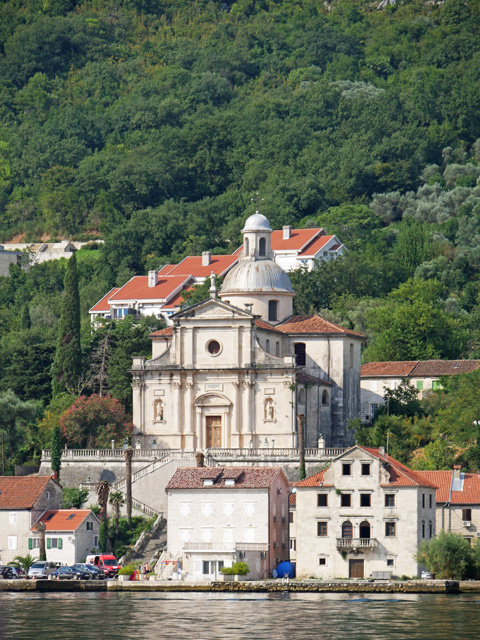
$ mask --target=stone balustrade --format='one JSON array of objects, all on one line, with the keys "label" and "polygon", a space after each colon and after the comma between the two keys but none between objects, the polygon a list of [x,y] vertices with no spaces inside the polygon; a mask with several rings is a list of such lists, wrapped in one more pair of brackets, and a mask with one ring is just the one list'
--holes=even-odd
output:
[{"label": "stone balustrade", "polygon": [[337,538],[336,544],[337,548],[341,550],[362,549],[367,549],[371,550],[375,549],[377,543],[376,539],[372,538]]}]

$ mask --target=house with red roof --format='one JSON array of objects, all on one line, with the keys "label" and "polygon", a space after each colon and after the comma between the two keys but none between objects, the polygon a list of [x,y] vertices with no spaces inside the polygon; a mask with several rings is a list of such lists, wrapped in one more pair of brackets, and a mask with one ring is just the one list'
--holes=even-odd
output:
[{"label": "house with red roof", "polygon": [[420,575],[421,569],[415,558],[418,547],[422,542],[435,536],[436,500],[437,485],[432,479],[410,469],[387,454],[382,447],[378,449],[356,445],[334,459],[328,467],[295,485],[295,529],[297,578],[313,576],[321,579],[346,578],[386,578],[405,575],[415,577]]},{"label": "house with red roof", "polygon": [[282,230],[273,230],[271,238],[271,245],[274,255],[274,261],[286,271],[291,271],[301,268],[311,271],[318,262],[327,261],[335,259],[344,253],[345,247],[335,235],[328,235],[324,228],[294,229],[290,226],[284,226]]},{"label": "house with red roof", "polygon": [[467,539],[473,544],[474,540],[480,538],[480,474],[463,472],[460,465],[456,465],[453,470],[429,471],[417,471],[419,475],[437,486],[436,497],[436,526],[437,532],[442,531],[457,533]]},{"label": "house with red roof", "polygon": [[177,561],[181,563],[184,578],[196,581],[217,580],[223,567],[231,567],[234,562],[246,562],[250,569],[247,579],[259,579],[268,574],[282,561],[288,559],[288,510],[289,484],[282,469],[277,467],[194,467],[196,468],[178,468],[166,487],[168,502],[167,562]]},{"label": "house with red roof", "polygon": [[47,561],[69,565],[85,561],[87,554],[98,552],[99,544],[99,533],[100,523],[98,517],[89,509],[57,509],[44,511],[31,528],[28,543],[29,552],[34,556],[38,554],[39,544],[39,535],[36,527],[40,522],[46,524],[45,535]]},{"label": "house with red roof", "polygon": [[42,514],[48,509],[60,509],[62,502],[62,489],[58,482],[50,476],[0,476],[0,564],[4,565],[13,561],[16,556],[26,556],[30,551],[29,541],[31,528]]},{"label": "house with red roof", "polygon": [[[245,222],[243,248],[235,257],[237,262],[227,273],[218,293],[213,281],[208,299],[180,310],[171,316],[172,326],[152,333],[152,358],[134,357],[131,371],[133,379],[133,419],[146,449],[154,444],[160,448],[196,450],[223,448],[297,448],[300,428],[306,447],[341,447],[351,444],[351,436],[347,429],[348,422],[360,415],[360,352],[364,337],[358,333],[317,316],[293,316],[294,292],[288,275],[275,261],[270,239],[273,233],[265,216],[256,213]],[[174,278],[175,269],[162,278]],[[114,300],[122,295],[121,291],[114,295]]]},{"label": "house with red roof", "polygon": [[464,373],[470,373],[480,367],[480,360],[442,360],[370,362],[361,366],[361,420],[367,422],[372,418],[376,409],[385,402],[384,398],[385,390],[398,388],[404,378],[416,388],[420,399],[432,391],[438,390],[441,386],[440,377],[445,376],[458,375]]}]

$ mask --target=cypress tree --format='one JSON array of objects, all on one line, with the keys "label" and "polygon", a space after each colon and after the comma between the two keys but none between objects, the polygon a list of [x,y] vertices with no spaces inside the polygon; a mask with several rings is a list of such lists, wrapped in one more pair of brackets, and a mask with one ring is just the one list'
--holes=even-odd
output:
[{"label": "cypress tree", "polygon": [[21,321],[21,328],[24,329],[30,329],[31,327],[31,321],[28,307],[27,303],[23,308],[22,312]]},{"label": "cypress tree", "polygon": [[55,426],[52,433],[51,444],[51,470],[57,474],[57,480],[61,479],[60,478],[61,458],[62,452],[61,454],[60,428],[61,427]]},{"label": "cypress tree", "polygon": [[64,296],[59,324],[58,339],[55,357],[52,367],[52,388],[54,397],[62,392],[76,393],[77,385],[81,370],[80,323],[80,306],[76,257],[74,253],[68,262],[64,282]]}]

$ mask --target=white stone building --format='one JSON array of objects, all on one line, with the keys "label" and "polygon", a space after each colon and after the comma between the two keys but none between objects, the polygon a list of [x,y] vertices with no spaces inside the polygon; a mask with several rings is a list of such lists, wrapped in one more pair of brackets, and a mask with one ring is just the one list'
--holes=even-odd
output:
[{"label": "white stone building", "polygon": [[430,392],[440,388],[440,377],[472,372],[480,366],[480,360],[430,360],[426,361],[404,361],[370,362],[361,366],[361,420],[367,422],[372,418],[376,408],[385,403],[384,396],[386,389],[397,389],[401,383],[405,379],[416,388],[420,399]]},{"label": "white stone building", "polygon": [[34,557],[38,557],[39,551],[39,535],[35,527],[40,521],[46,524],[45,536],[47,561],[69,565],[85,561],[87,554],[98,552],[98,544],[100,523],[96,515],[90,509],[60,509],[45,511],[32,527],[28,544],[29,552]]},{"label": "white stone building", "polygon": [[437,533],[441,531],[451,532],[461,535],[472,543],[480,537],[480,474],[474,473],[462,472],[459,465],[452,470],[436,471],[417,471],[420,476],[438,487],[436,493],[436,527]]},{"label": "white stone building", "polygon": [[62,501],[62,487],[50,476],[0,476],[0,564],[4,565],[13,561],[16,556],[26,556],[30,551],[29,545],[30,531],[32,526],[47,509],[57,509],[61,507]]},{"label": "white stone building", "polygon": [[387,455],[380,449],[355,446],[334,460],[325,470],[296,484],[296,558],[297,578],[313,576],[323,579],[403,576],[419,576],[420,567],[414,558],[420,543],[435,536],[436,487],[428,480]]},{"label": "white stone building", "polygon": [[286,271],[291,271],[301,268],[311,271],[318,262],[323,262],[335,259],[344,253],[345,247],[335,235],[327,235],[324,228],[294,229],[290,226],[284,226],[282,230],[273,231],[271,239],[271,245],[274,256],[274,261]]},{"label": "white stone building", "polygon": [[161,448],[179,449],[286,447],[297,447],[298,424],[302,423],[307,447],[317,447],[319,440],[329,446],[349,445],[348,421],[359,416],[360,402],[360,353],[363,336],[315,316],[292,316],[293,290],[287,273],[274,262],[270,242],[272,231],[266,218],[258,213],[248,219],[243,230],[244,244],[237,263],[226,276],[218,298],[213,284],[208,300],[182,310],[172,316],[173,326],[152,334],[152,358],[135,357],[133,361],[133,420],[146,448],[154,443]]},{"label": "white stone building", "polygon": [[218,579],[222,567],[230,567],[237,561],[246,562],[250,569],[247,579],[262,579],[282,561],[288,559],[288,507],[289,485],[281,468],[257,468],[253,467],[207,468],[198,467],[177,469],[166,488],[168,499],[168,523],[167,548],[169,557],[181,561],[184,578],[196,581]]}]

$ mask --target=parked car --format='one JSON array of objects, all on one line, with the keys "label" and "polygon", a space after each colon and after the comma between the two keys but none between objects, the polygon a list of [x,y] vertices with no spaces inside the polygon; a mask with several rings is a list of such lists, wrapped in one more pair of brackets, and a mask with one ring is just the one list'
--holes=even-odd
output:
[{"label": "parked car", "polygon": [[94,580],[102,580],[106,579],[106,576],[104,572],[99,568],[94,565],[85,563],[84,565],[82,562],[81,566],[91,574],[91,579]]},{"label": "parked car", "polygon": [[83,579],[86,580],[90,579],[90,575],[87,571],[76,569],[73,567],[63,566],[56,569],[49,574],[49,580],[79,580]]},{"label": "parked car", "polygon": [[84,563],[76,563],[76,564],[70,566],[74,571],[81,573],[82,575],[82,579],[92,579],[92,575]]},{"label": "parked car", "polygon": [[9,567],[12,571],[14,575],[15,578],[23,578],[25,577],[25,573],[20,567],[14,566],[10,566],[9,564]]},{"label": "parked car", "polygon": [[0,569],[0,576],[4,579],[12,579],[16,578],[16,576],[12,570],[12,568],[7,566],[1,566]]},{"label": "parked car", "polygon": [[48,576],[47,568],[48,570],[48,562],[44,561],[37,561],[33,563],[28,572],[28,577],[34,579],[46,579]]}]

